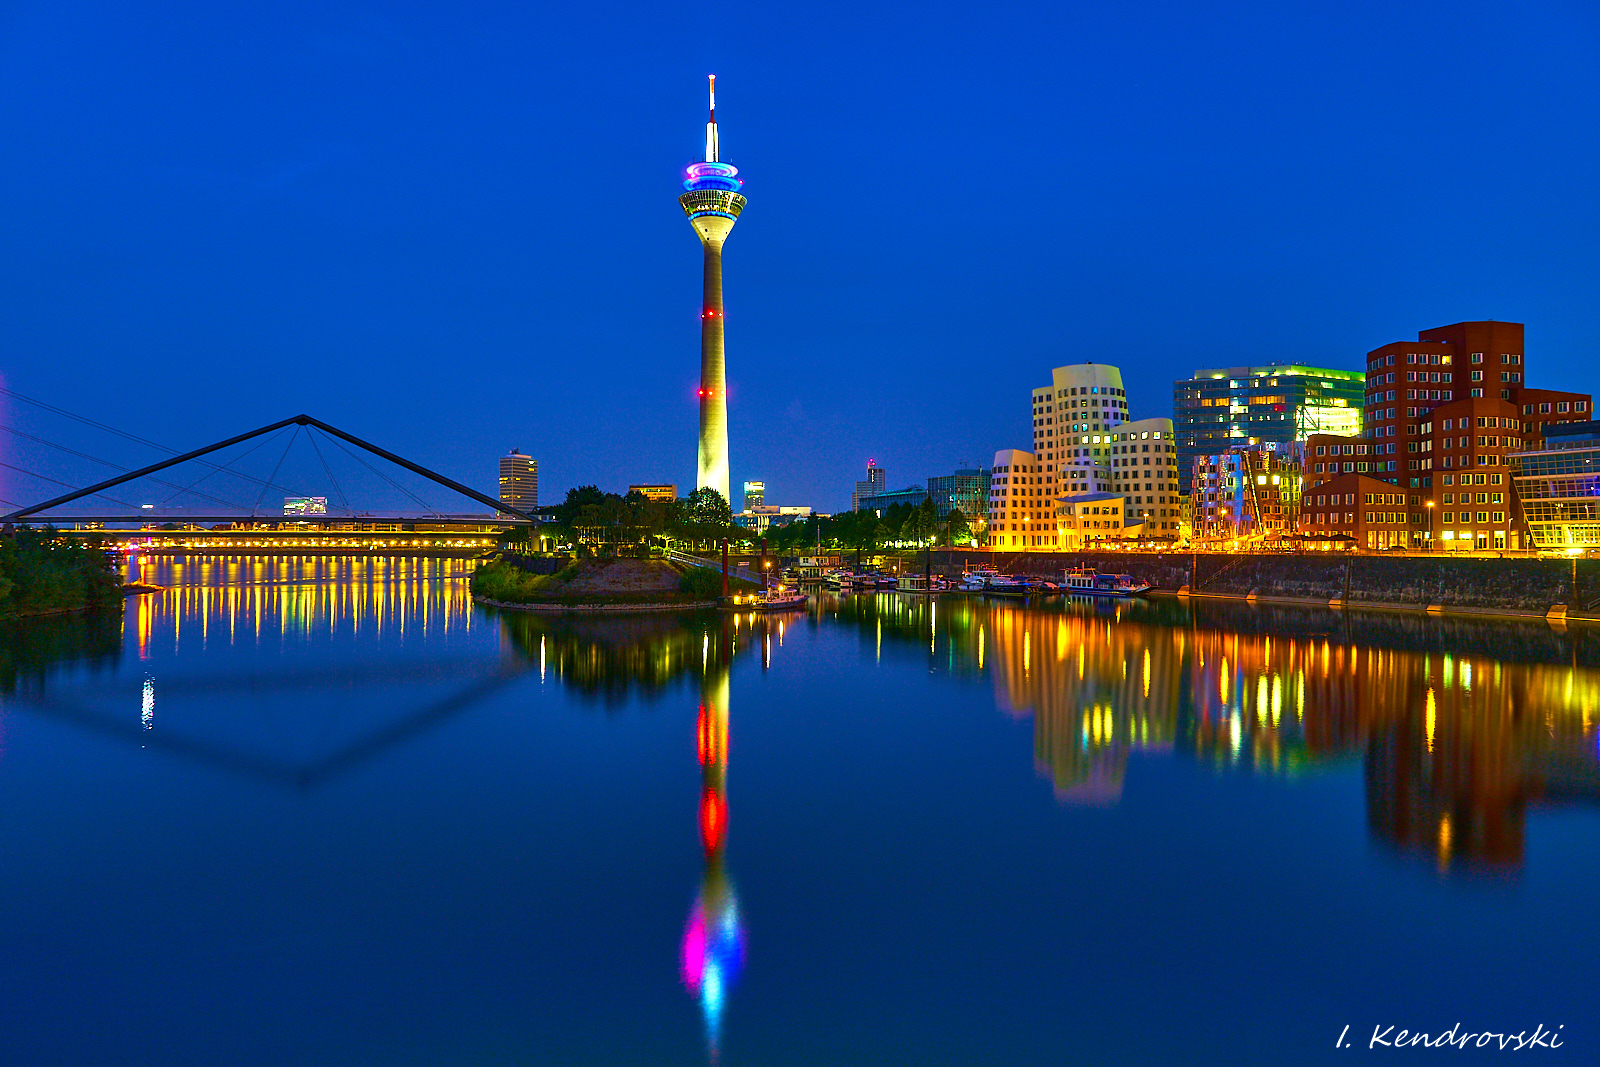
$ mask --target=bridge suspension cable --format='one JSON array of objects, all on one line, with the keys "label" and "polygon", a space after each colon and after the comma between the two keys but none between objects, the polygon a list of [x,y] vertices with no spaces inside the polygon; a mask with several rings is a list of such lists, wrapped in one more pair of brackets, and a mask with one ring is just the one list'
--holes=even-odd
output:
[{"label": "bridge suspension cable", "polygon": [[[76,490],[80,488],[54,478],[7,463],[0,462],[0,466],[63,487]],[[134,505],[103,493],[94,493],[93,495],[106,499],[126,507],[134,508]]]},{"label": "bridge suspension cable", "polygon": [[[163,506],[169,503],[181,493],[191,493],[198,496],[207,495],[194,490],[196,486],[218,473],[225,472],[241,476],[241,472],[229,470],[234,464],[240,462],[262,446],[281,435],[281,432],[273,438],[264,440],[230,461],[226,464],[220,466],[212,465],[212,469],[208,471],[189,485],[184,487],[173,486],[177,490],[162,501]],[[238,508],[242,511],[246,510],[241,505],[228,501],[223,501],[233,507]],[[173,484],[163,482],[162,484]]]},{"label": "bridge suspension cable", "polygon": [[[179,455],[178,450],[58,407],[21,394],[0,384],[0,394],[15,399],[123,438],[172,455]],[[231,471],[232,475],[253,483],[264,484],[259,477],[240,471]],[[196,458],[194,462],[220,471],[226,469],[226,465],[219,465],[207,460]],[[269,485],[267,487],[292,495],[296,491],[286,486]],[[131,469],[100,460],[95,460],[115,469],[125,471]],[[219,500],[241,510],[242,506],[231,501]],[[173,483],[161,482],[169,486]]]},{"label": "bridge suspension cable", "polygon": [[437,510],[429,503],[396,482],[344,446],[337,438],[331,438],[335,445],[357,462],[382,478],[393,487],[413,500],[427,512],[437,514]]},{"label": "bridge suspension cable", "polygon": [[[98,463],[116,470],[126,472],[129,468],[19,430],[13,427],[0,425],[0,428],[15,435],[93,462]],[[232,507],[240,507],[236,502],[208,494],[196,492],[194,495]],[[175,489],[182,489],[174,483],[151,477],[152,482]],[[69,483],[57,482],[55,484],[66,485]]]},{"label": "bridge suspension cable", "polygon": [[268,478],[268,483],[264,484],[252,509],[252,514],[258,511],[264,498],[271,481],[276,475],[294,442],[298,437],[302,427],[296,424],[291,435]]}]

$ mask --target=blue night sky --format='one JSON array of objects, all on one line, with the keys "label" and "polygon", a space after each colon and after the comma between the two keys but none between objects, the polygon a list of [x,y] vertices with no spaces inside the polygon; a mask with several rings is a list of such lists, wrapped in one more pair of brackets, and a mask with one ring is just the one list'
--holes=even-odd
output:
[{"label": "blue night sky", "polygon": [[[694,482],[701,252],[676,202],[681,167],[700,156],[706,72],[718,74],[723,158],[740,167],[750,201],[725,254],[733,480],[765,479],[769,501],[840,509],[869,457],[899,486],[1028,442],[1027,392],[1059,364],[1090,359],[1123,366],[1134,416],[1170,415],[1171,381],[1199,367],[1290,360],[1357,369],[1367,349],[1465,318],[1526,321],[1529,383],[1600,392],[1596,125],[1600,8],[1591,2],[684,5],[195,4],[105,5],[17,0],[0,7],[1,372],[9,388],[183,449],[304,411],[489,490],[496,455],[515,445],[539,458],[546,501],[575,483]],[[77,484],[107,474],[10,439],[0,449]],[[51,490],[5,470],[1,496],[37,499]]]}]

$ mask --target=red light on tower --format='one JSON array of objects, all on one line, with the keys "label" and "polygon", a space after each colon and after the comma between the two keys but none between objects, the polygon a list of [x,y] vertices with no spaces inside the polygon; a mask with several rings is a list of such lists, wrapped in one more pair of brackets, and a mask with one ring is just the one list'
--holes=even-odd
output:
[{"label": "red light on tower", "polygon": [[708,852],[714,852],[722,846],[726,833],[728,813],[725,801],[720,794],[710,789],[704,789],[702,795],[700,809],[700,827],[704,849]]}]

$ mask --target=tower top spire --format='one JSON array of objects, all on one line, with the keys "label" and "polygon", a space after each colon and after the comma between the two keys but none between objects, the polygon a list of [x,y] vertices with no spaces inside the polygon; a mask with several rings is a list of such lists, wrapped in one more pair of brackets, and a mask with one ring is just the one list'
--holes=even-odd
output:
[{"label": "tower top spire", "polygon": [[715,75],[711,73],[708,77],[709,117],[706,129],[706,150],[705,161],[710,162],[718,162],[718,134],[715,116]]}]

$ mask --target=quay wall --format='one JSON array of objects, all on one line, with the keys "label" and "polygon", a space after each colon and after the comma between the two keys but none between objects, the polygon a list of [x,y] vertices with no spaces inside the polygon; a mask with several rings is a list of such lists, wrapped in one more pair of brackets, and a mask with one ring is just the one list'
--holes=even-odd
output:
[{"label": "quay wall", "polygon": [[935,570],[950,576],[978,566],[992,566],[1005,573],[1056,575],[1081,564],[1109,572],[1126,573],[1150,584],[1154,591],[1216,597],[1325,604],[1339,600],[1349,607],[1543,616],[1549,614],[1600,619],[1600,560],[1418,556],[1403,555],[1241,554],[1156,552],[1014,553],[939,551],[933,557]]}]

